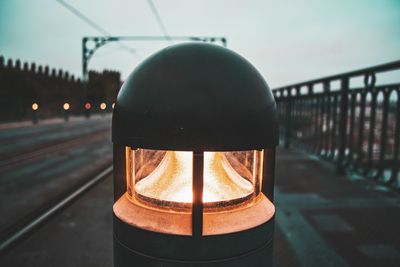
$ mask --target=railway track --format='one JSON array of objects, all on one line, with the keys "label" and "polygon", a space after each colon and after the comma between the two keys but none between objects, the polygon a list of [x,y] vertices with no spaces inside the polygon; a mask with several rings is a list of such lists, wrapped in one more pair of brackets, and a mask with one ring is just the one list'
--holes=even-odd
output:
[{"label": "railway track", "polygon": [[51,201],[49,205],[43,207],[37,212],[28,216],[29,218],[22,220],[24,223],[20,223],[12,229],[7,230],[4,234],[0,235],[0,254],[4,253],[33,232],[36,229],[44,224],[48,220],[61,212],[65,208],[101,181],[112,173],[113,166],[111,164],[102,169],[96,174],[78,185],[55,200]]},{"label": "railway track", "polygon": [[7,129],[0,129],[0,145],[12,142],[17,142],[22,139],[26,138],[30,138],[42,135],[46,135],[56,133],[60,131],[70,131],[68,132],[75,131],[83,127],[88,127],[95,125],[96,121],[79,121],[81,122],[76,122],[72,124],[59,124],[41,125],[38,127],[19,128]]},{"label": "railway track", "polygon": [[92,141],[96,140],[104,136],[110,129],[101,129],[101,130],[94,132],[89,133],[69,139],[60,143],[52,144],[35,150],[30,152],[22,153],[15,155],[5,159],[0,160],[0,171],[4,171],[4,170],[15,166],[41,157],[46,156],[51,153],[59,152],[76,147],[89,140]]}]

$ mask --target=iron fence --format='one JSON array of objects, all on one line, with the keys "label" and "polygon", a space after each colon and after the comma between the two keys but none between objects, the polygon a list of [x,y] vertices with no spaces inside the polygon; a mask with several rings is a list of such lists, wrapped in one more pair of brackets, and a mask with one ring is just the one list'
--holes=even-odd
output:
[{"label": "iron fence", "polygon": [[304,149],[325,159],[335,162],[338,173],[342,174],[346,171],[362,174],[375,180],[398,188],[400,187],[399,170],[400,165],[399,156],[400,122],[400,60],[386,64],[282,87],[273,90],[278,107],[278,113],[281,123],[281,139],[286,148],[292,147]]}]

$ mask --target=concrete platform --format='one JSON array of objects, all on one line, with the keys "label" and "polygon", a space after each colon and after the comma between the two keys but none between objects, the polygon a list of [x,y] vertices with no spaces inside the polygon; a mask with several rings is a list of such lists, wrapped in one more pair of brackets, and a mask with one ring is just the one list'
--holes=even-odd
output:
[{"label": "concrete platform", "polygon": [[370,181],[349,176],[337,176],[333,165],[328,162],[322,161],[315,157],[289,150],[280,149],[278,152],[276,182],[277,224],[293,251],[299,265],[292,265],[290,258],[275,256],[276,266],[368,266],[372,267],[381,266],[400,266],[400,194]]}]

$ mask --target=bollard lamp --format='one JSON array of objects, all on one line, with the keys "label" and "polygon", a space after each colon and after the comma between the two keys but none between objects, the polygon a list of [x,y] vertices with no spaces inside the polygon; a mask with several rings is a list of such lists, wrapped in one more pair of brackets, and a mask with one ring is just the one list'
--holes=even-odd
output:
[{"label": "bollard lamp", "polygon": [[278,143],[278,127],[275,101],[264,79],[248,61],[234,52],[220,46],[202,43],[186,43],[168,47],[151,56],[136,68],[125,81],[118,95],[113,113],[112,137],[114,145],[114,265],[118,267],[127,266],[149,267],[154,266],[209,266],[213,267],[238,266],[272,266],[272,246],[275,208],[273,202],[275,148]]}]

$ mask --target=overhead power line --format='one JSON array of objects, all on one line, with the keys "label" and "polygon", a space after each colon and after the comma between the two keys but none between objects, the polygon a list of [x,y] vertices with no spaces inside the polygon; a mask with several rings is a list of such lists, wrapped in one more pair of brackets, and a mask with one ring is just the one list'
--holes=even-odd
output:
[{"label": "overhead power line", "polygon": [[78,17],[92,27],[102,34],[107,36],[111,35],[111,34],[99,25],[85,15],[81,12],[69,4],[67,3],[62,0],[56,0],[67,9]]},{"label": "overhead power line", "polygon": [[152,1],[153,0],[149,0],[147,1],[149,5],[151,10],[155,17],[166,39],[169,41],[171,41],[170,35],[169,35],[165,26],[158,12],[156,7]]},{"label": "overhead power line", "polygon": [[[74,14],[79,18],[102,34],[107,37],[113,35],[110,33],[98,24],[71,5],[67,3],[62,0],[55,0],[59,3],[64,7]],[[119,44],[119,47],[128,51],[141,59],[143,59],[137,54],[136,50],[127,46]]]}]

